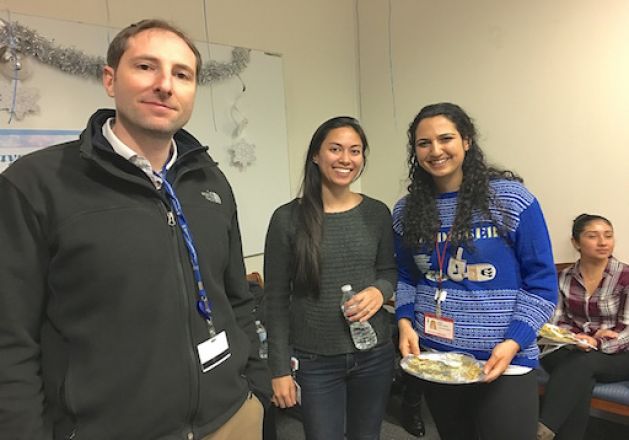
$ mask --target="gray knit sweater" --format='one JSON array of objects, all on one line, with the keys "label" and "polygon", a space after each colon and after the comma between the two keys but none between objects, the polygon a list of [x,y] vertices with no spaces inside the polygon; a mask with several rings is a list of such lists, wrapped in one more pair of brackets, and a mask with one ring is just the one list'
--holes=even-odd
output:
[{"label": "gray knit sweater", "polygon": [[[290,374],[290,346],[303,351],[324,355],[336,355],[357,351],[352,342],[348,326],[340,309],[342,284],[351,284],[356,292],[373,285],[382,292],[385,302],[392,297],[397,278],[394,254],[391,216],[388,207],[381,202],[363,195],[362,202],[350,210],[338,213],[324,214],[321,254],[320,292],[318,300],[294,290],[294,245],[297,220],[298,198],[280,207],[272,215],[266,239],[264,265],[266,316],[269,345],[269,363],[273,378]],[[381,309],[369,320],[378,335],[378,344],[389,342],[391,338],[391,319],[387,310]]]}]

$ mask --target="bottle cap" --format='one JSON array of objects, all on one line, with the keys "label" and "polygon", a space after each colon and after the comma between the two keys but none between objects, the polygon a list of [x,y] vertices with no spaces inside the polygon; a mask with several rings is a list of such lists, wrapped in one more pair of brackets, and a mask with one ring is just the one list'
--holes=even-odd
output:
[{"label": "bottle cap", "polygon": [[341,287],[341,291],[344,292],[348,292],[352,290],[352,286],[350,284],[346,284]]}]

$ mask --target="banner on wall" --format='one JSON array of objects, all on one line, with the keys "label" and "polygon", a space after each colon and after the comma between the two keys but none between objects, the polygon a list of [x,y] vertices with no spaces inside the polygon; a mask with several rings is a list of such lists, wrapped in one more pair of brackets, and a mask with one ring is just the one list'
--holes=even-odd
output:
[{"label": "banner on wall", "polygon": [[76,139],[79,137],[80,130],[54,130],[32,129],[0,129],[0,172],[2,172],[17,159],[22,156],[45,147]]}]

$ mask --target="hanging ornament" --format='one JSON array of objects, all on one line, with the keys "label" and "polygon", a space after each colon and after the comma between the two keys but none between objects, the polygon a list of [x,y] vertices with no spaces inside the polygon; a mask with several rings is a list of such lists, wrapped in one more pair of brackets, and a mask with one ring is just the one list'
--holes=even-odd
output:
[{"label": "hanging ornament", "polygon": [[255,144],[247,141],[244,134],[249,122],[247,118],[238,106],[239,101],[244,95],[246,91],[246,86],[241,77],[237,75],[242,84],[242,91],[236,99],[230,109],[230,115],[234,123],[235,128],[233,130],[231,136],[235,141],[232,145],[227,148],[230,155],[232,165],[238,168],[242,171],[255,162],[256,158],[255,150],[256,148]]},{"label": "hanging ornament", "polygon": [[10,80],[16,79],[22,81],[24,81],[30,78],[32,74],[32,67],[29,59],[19,51],[11,49],[7,46],[0,48],[0,74],[4,77]]},{"label": "hanging ornament", "polygon": [[0,84],[0,111],[7,111],[9,115],[8,123],[10,124],[14,117],[19,120],[22,120],[26,114],[39,112],[39,107],[37,103],[39,95],[36,89],[21,87],[21,81],[30,78],[30,65],[24,56],[17,48],[17,40],[14,34],[14,27],[11,23],[2,22],[0,25],[4,25],[2,29],[7,38],[6,44],[0,47],[0,74],[11,81],[10,84],[4,83]]},{"label": "hanging ornament", "polygon": [[232,133],[232,138],[236,139],[242,135],[248,124],[248,119],[241,111],[238,106],[238,103],[244,94],[246,88],[243,82],[243,89],[240,95],[236,99],[231,107],[230,111],[230,115],[235,125],[235,127]]}]

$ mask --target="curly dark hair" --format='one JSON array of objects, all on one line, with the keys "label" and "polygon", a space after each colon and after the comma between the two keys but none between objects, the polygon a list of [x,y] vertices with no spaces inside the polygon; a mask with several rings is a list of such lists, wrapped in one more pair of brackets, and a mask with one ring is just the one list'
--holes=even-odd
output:
[{"label": "curly dark hair", "polygon": [[489,209],[494,194],[488,182],[494,179],[504,179],[522,182],[521,178],[511,171],[501,169],[488,165],[477,140],[477,132],[472,120],[460,106],[450,103],[438,103],[423,107],[408,127],[408,155],[409,177],[408,194],[402,222],[405,243],[410,247],[423,246],[433,243],[440,227],[440,223],[436,200],[438,194],[433,177],[418,164],[415,148],[417,127],[423,119],[442,116],[452,122],[463,139],[470,143],[462,165],[463,177],[458,194],[458,200],[454,223],[450,232],[450,238],[454,247],[463,246],[470,250],[474,249],[469,233],[472,225],[472,217],[475,210],[483,217],[491,219],[502,237],[507,236],[503,223],[498,221]]},{"label": "curly dark hair", "polygon": [[355,118],[347,116],[339,116],[330,119],[321,124],[312,136],[306,156],[302,183],[300,191],[302,195],[299,205],[297,217],[297,227],[295,235],[295,282],[301,288],[296,291],[306,293],[316,298],[319,294],[320,278],[320,248],[323,232],[323,216],[322,183],[321,174],[318,166],[314,161],[314,157],[318,154],[325,139],[332,130],[339,128],[348,127],[354,130],[360,138],[362,143],[363,167],[359,174],[364,170],[367,162],[368,142],[364,131],[359,122]]}]

